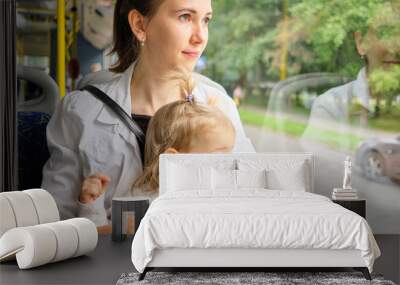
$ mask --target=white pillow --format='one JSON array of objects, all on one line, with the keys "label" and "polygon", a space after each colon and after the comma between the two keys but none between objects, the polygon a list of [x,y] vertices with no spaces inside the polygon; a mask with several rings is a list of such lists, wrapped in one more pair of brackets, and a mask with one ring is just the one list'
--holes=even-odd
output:
[{"label": "white pillow", "polygon": [[245,188],[264,188],[264,189],[268,188],[267,179],[267,173],[266,169],[261,169],[263,170],[236,170],[237,178],[237,187],[238,189]]},{"label": "white pillow", "polygon": [[267,188],[267,178],[265,169],[261,170],[238,170],[222,169],[218,169],[212,168],[212,174],[213,190],[220,192],[224,190],[228,190],[232,191],[237,190],[244,188]]},{"label": "white pillow", "polygon": [[268,172],[268,185],[270,189],[282,190],[299,191],[307,191],[308,187],[308,182],[306,178],[307,174],[307,170],[304,161],[300,162],[292,163],[285,169],[273,169]]},{"label": "white pillow", "polygon": [[211,180],[211,167],[207,166],[198,166],[181,164],[173,163],[169,163],[168,168],[167,191],[181,191],[194,190],[211,189],[212,185]]},{"label": "white pillow", "polygon": [[226,169],[220,169],[212,168],[212,186],[213,190],[228,190],[232,191],[237,189],[236,184],[237,184],[236,179],[236,170]]},{"label": "white pillow", "polygon": [[303,160],[290,160],[286,159],[268,160],[263,160],[238,160],[238,168],[241,170],[260,170],[266,169],[267,179],[267,188],[274,190],[303,191],[310,191],[310,182],[308,181],[309,171],[308,162]]},{"label": "white pillow", "polygon": [[306,184],[304,171],[303,167],[297,167],[299,168],[293,169],[289,172],[285,173],[281,171],[275,170],[270,170],[267,175],[268,179],[268,186],[270,189],[277,190],[304,191],[305,193],[306,189]]}]

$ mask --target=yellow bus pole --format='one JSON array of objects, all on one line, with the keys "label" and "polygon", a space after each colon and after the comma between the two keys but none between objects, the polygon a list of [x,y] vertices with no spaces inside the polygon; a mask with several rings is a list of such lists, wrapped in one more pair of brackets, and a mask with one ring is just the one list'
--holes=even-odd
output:
[{"label": "yellow bus pole", "polygon": [[[78,26],[77,7],[77,0],[73,0],[72,20],[73,24],[72,25],[72,37],[73,39],[71,51],[71,59],[72,57],[75,61],[77,57],[77,38]],[[75,88],[75,79],[72,79],[71,82],[71,90],[74,90]]]},{"label": "yellow bus pole", "polygon": [[64,0],[57,0],[57,82],[59,89],[60,96],[63,97],[65,96],[66,86],[65,74],[66,70],[65,57],[66,50],[65,45],[65,4]]}]

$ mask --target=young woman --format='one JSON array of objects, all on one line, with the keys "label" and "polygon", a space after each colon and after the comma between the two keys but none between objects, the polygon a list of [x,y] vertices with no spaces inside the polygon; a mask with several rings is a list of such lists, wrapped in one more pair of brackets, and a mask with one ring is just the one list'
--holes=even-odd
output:
[{"label": "young woman", "polygon": [[[305,137],[313,137],[313,128],[320,128],[325,123],[341,123],[340,129],[344,132],[355,132],[347,128],[352,121],[358,120],[361,127],[367,127],[367,119],[380,107],[372,101],[379,101],[382,94],[374,94],[370,79],[371,75],[377,70],[389,70],[400,64],[400,46],[398,38],[400,36],[398,26],[398,9],[390,2],[382,4],[374,13],[368,28],[364,33],[360,31],[355,31],[354,36],[356,48],[360,56],[365,62],[365,66],[359,72],[356,79],[344,85],[338,86],[330,89],[316,99],[312,106],[308,126],[303,135]],[[343,147],[347,148],[351,145],[350,139]],[[336,126],[337,130],[340,126]]]},{"label": "young woman", "polygon": [[[115,7],[114,34],[115,41],[113,50],[118,56],[118,63],[110,70],[121,75],[114,77],[111,81],[96,85],[131,115],[136,123],[145,133],[150,119],[159,108],[172,102],[184,99],[176,73],[182,72],[191,74],[198,59],[206,47],[208,38],[208,23],[212,16],[211,0],[118,0]],[[124,125],[116,114],[87,91],[75,91],[64,98],[51,119],[47,129],[48,143],[51,155],[44,168],[42,187],[47,190],[54,196],[63,219],[78,216],[95,216],[98,209],[106,210],[108,219],[110,218],[112,196],[129,196],[132,183],[143,171],[144,144]],[[245,135],[234,103],[220,86],[204,76],[192,74],[196,87],[192,92],[197,103],[207,102],[209,93],[216,96],[219,102],[218,106],[230,120],[235,128],[236,136],[234,151],[255,151]],[[82,184],[86,177],[94,177],[107,187],[107,191],[95,200],[89,198],[81,192]]]}]

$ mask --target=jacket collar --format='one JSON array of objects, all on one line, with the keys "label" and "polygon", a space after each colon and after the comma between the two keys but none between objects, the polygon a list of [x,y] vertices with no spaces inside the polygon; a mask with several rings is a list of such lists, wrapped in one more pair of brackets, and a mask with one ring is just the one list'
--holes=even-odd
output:
[{"label": "jacket collar", "polygon": [[[133,63],[127,70],[120,75],[115,77],[113,80],[106,83],[95,85],[99,88],[104,92],[120,106],[127,114],[131,114],[131,106],[130,85],[134,67]],[[105,124],[116,125],[120,124],[120,119],[115,115],[113,111],[105,106],[103,106],[97,118],[98,121]]]},{"label": "jacket collar", "polygon": [[205,90],[201,90],[201,87],[196,84],[192,92],[192,94],[194,97],[196,101],[196,102],[206,104],[207,102],[206,94]]},{"label": "jacket collar", "polygon": [[365,67],[359,71],[357,78],[354,82],[352,93],[352,96],[356,97],[361,105],[368,110],[372,112],[373,110],[372,105],[371,107],[370,102],[371,98],[369,88],[366,71]]},{"label": "jacket collar", "polygon": [[[131,83],[132,77],[136,63],[135,61],[128,69],[121,74],[116,76],[110,81],[97,85],[95,85],[104,92],[111,98],[119,105],[120,105],[125,112],[130,115],[131,113]],[[104,124],[111,125],[115,125],[114,129],[118,129],[120,134],[122,132],[124,137],[128,137],[128,134],[132,132],[126,127],[114,113],[109,107],[103,106],[96,120]],[[197,84],[196,84],[194,88],[192,93],[194,96],[196,101],[200,103],[206,103],[207,101],[206,90]]]},{"label": "jacket collar", "polygon": [[[131,115],[131,106],[130,85],[134,67],[133,63],[126,71],[119,75],[117,75],[110,81],[101,84],[95,85],[105,93],[119,105],[127,114]],[[137,140],[135,136],[125,124],[121,120],[111,109],[104,105],[103,105],[96,120],[102,124],[112,126],[109,129],[111,132],[117,134],[123,138],[133,149],[138,157],[140,157],[140,152]],[[141,159],[137,162],[141,164]]]}]

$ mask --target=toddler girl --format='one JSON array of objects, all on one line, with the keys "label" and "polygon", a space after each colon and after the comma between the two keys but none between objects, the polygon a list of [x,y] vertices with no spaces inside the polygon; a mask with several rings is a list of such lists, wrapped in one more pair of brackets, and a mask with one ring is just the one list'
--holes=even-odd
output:
[{"label": "toddler girl", "polygon": [[[144,171],[136,180],[133,185],[132,194],[138,190],[150,195],[158,195],[159,179],[159,155],[163,153],[227,153],[232,151],[235,141],[235,130],[233,125],[229,118],[224,115],[222,111],[215,106],[217,102],[213,99],[209,100],[208,104],[197,103],[191,93],[193,89],[192,81],[187,80],[182,87],[184,93],[187,99],[174,102],[166,105],[160,108],[151,119],[147,130],[145,143],[144,166]],[[101,195],[105,192],[110,178],[104,174],[98,173],[85,179],[82,185],[80,200],[85,201],[93,202]]]}]

